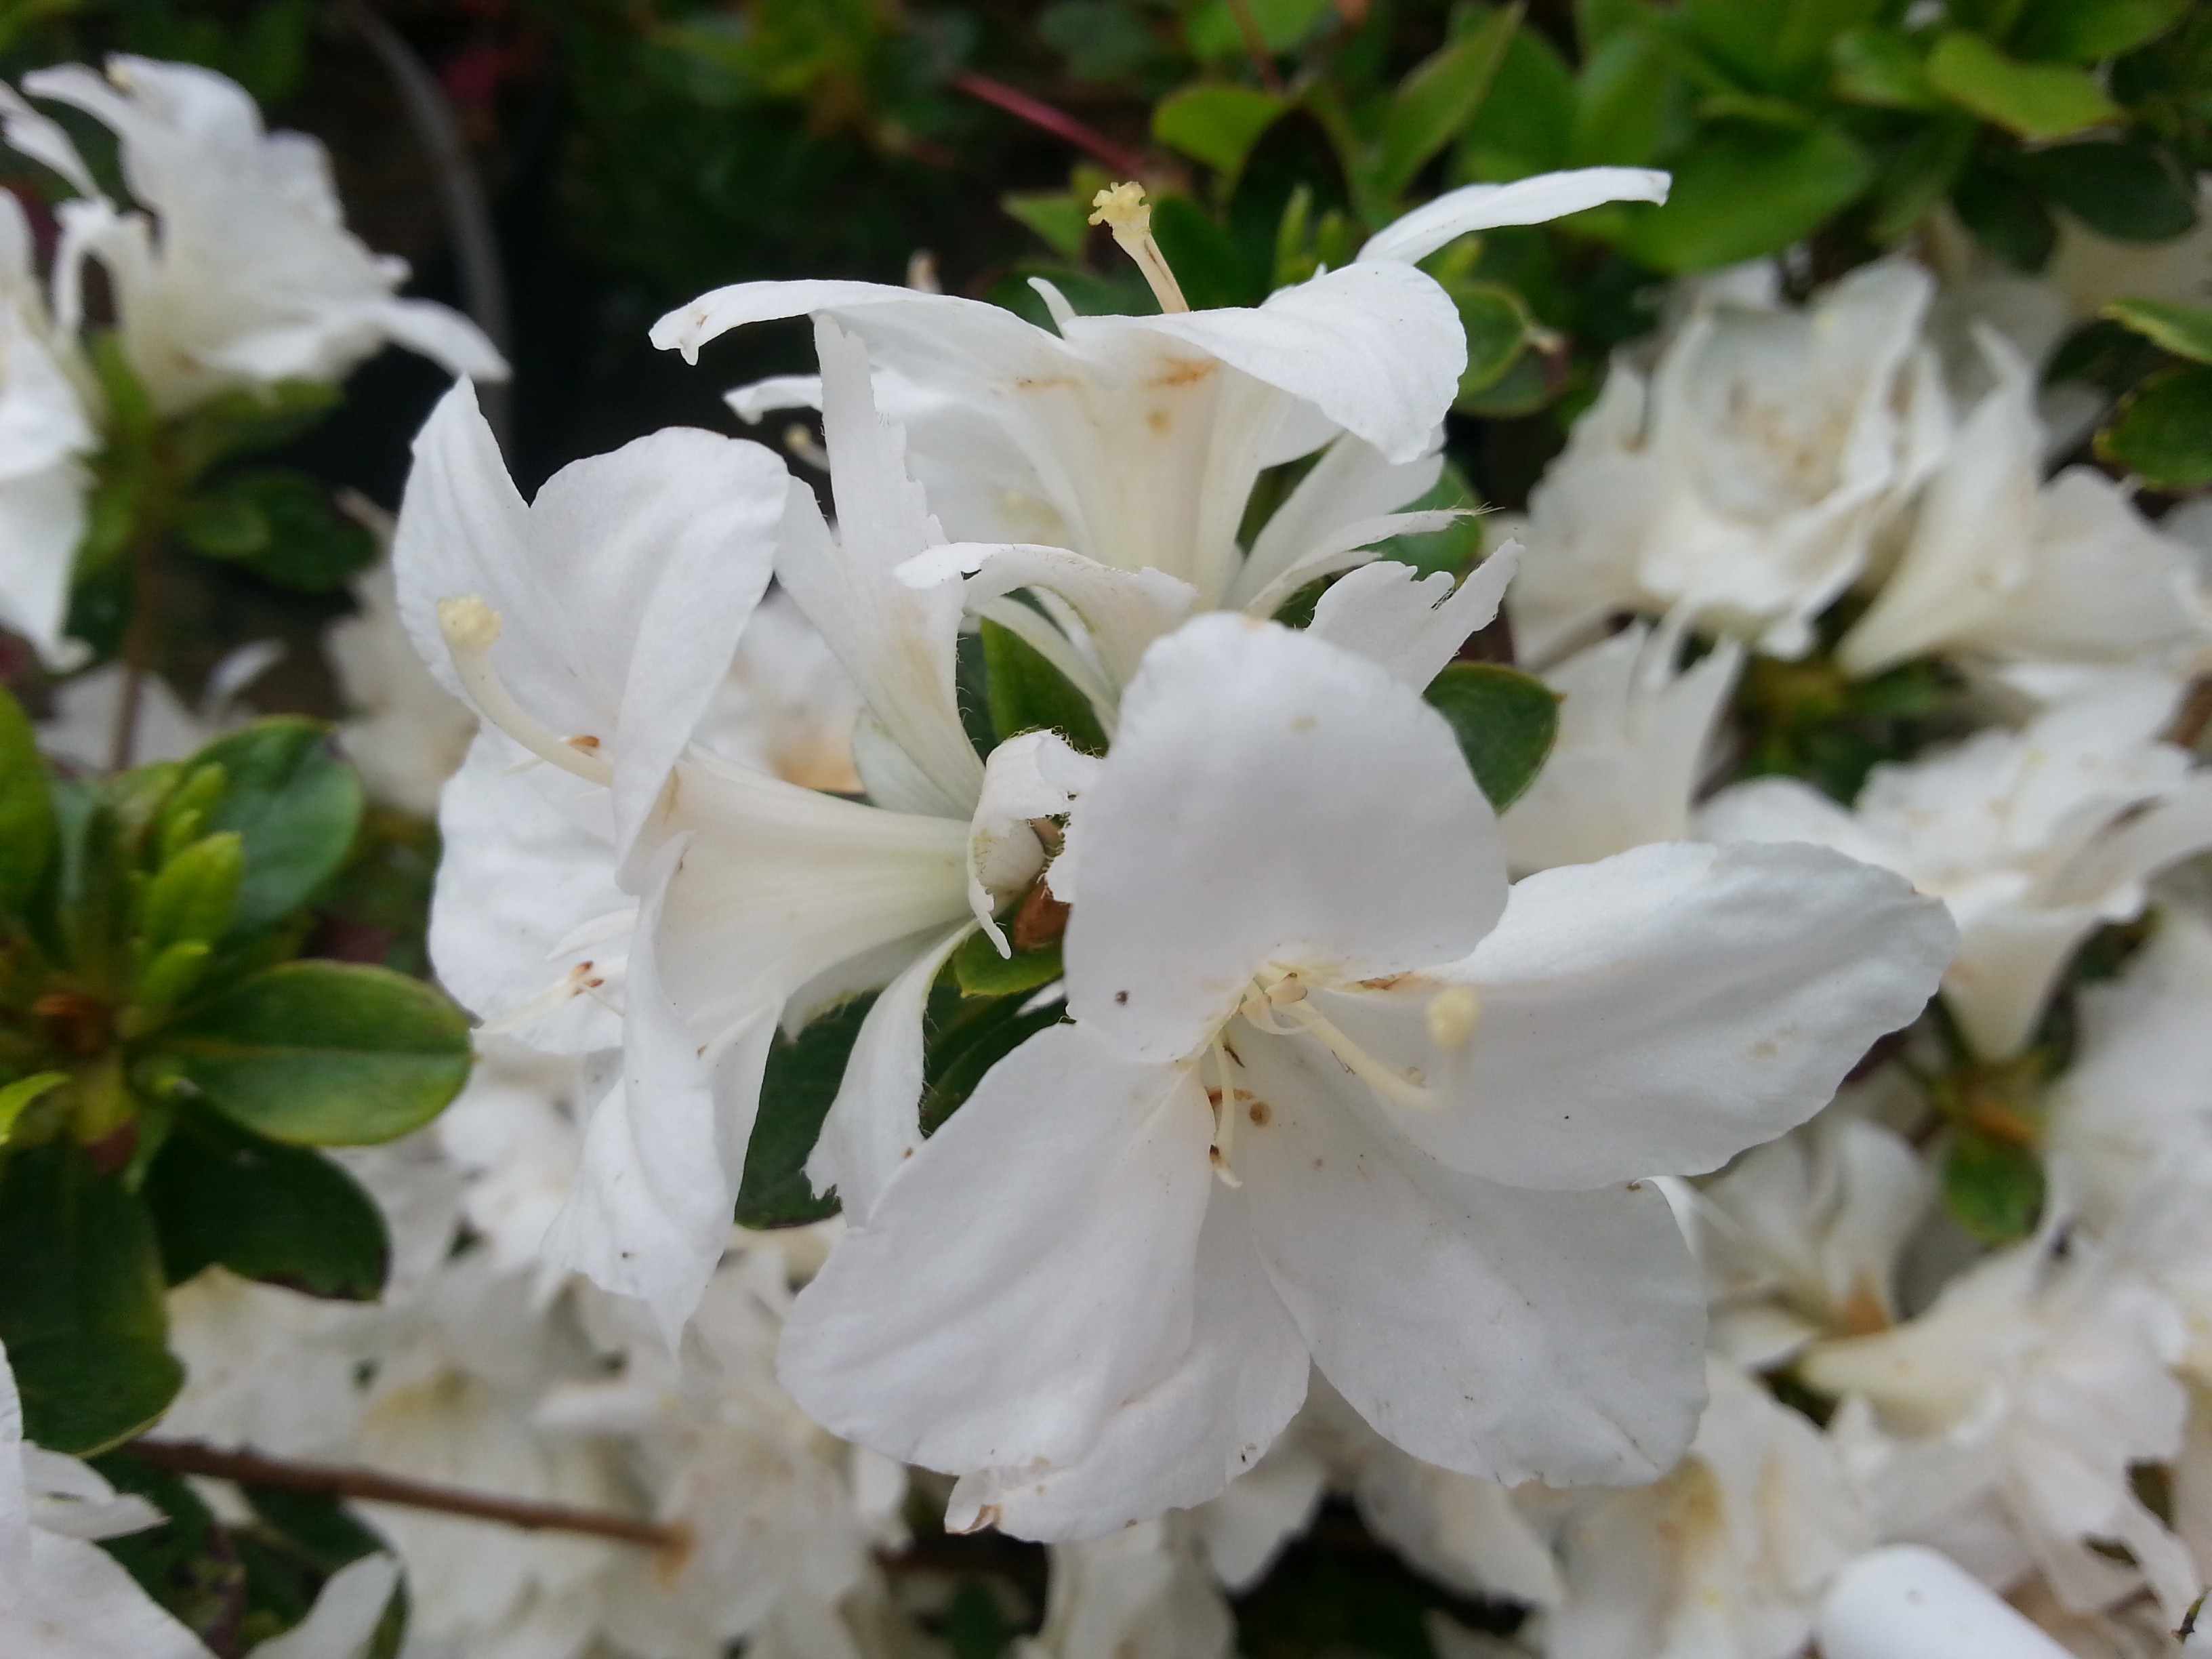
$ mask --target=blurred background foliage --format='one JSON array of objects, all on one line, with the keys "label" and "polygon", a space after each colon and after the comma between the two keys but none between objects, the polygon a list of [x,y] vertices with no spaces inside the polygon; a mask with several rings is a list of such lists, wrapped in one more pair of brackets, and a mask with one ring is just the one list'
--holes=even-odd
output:
[{"label": "blurred background foliage", "polygon": [[[1560,225],[1462,240],[1427,263],[1459,304],[1470,345],[1440,498],[1518,508],[1620,348],[1656,326],[1669,279],[1773,255],[1798,296],[1892,248],[1915,247],[1940,266],[2039,270],[2069,221],[2119,243],[2170,244],[2197,227],[2199,175],[2212,166],[2212,8],[2197,0],[0,0],[0,75],[120,51],[205,63],[241,81],[278,125],[324,140],[355,230],[413,263],[418,292],[505,315],[509,459],[526,489],[564,463],[675,422],[729,428],[720,392],[742,380],[811,366],[801,325],[741,331],[692,368],[646,343],[654,317],[707,289],[746,278],[805,276],[928,282],[1043,317],[1028,277],[1048,276],[1087,312],[1152,308],[1143,284],[1086,215],[1101,184],[1139,176],[1155,198],[1157,233],[1194,305],[1256,304],[1273,288],[1349,260],[1369,232],[1445,188],[1598,163],[1664,167],[1676,180],[1667,206],[1599,209]],[[276,636],[295,646],[256,688],[267,707],[337,714],[317,637],[373,544],[326,507],[342,489],[396,506],[410,435],[441,386],[428,362],[389,352],[356,374],[343,402],[214,434],[169,577],[170,674],[187,695],[240,642]],[[2059,349],[2051,372],[2095,383],[2116,411],[2078,455],[2174,492],[2212,484],[2212,313],[2157,306],[2115,308]],[[1259,1659],[1356,1650],[1428,1659],[1427,1609],[1504,1630],[1512,1614],[1464,1602],[1377,1554],[1346,1509],[1242,1602],[1243,1649]],[[1871,757],[1905,748],[1946,692],[1922,664],[1855,687],[1822,667],[1763,663],[1743,690],[1747,769],[1798,771],[1847,794]],[[944,1622],[958,1659],[988,1659],[1037,1617],[1036,1552],[1006,1541],[924,1535],[974,1573]],[[427,830],[384,834],[320,923],[374,934],[374,958],[416,968]],[[441,93],[484,210],[472,223],[405,93],[412,72]],[[1465,564],[1479,532],[1407,552],[1439,569]],[[0,183],[37,199],[36,170],[0,158]],[[37,706],[40,677],[20,653],[0,668]],[[231,1528],[226,1547],[243,1560],[262,1534]],[[312,1534],[262,1517],[288,1549]]]}]

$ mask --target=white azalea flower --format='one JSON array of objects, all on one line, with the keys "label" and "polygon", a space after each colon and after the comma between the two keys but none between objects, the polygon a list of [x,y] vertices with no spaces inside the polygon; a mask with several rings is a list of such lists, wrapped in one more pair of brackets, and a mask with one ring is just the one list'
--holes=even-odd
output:
[{"label": "white azalea flower", "polygon": [[835,1622],[841,1602],[875,1583],[874,1549],[902,1543],[903,1469],[830,1437],[805,1417],[774,1379],[774,1348],[789,1296],[781,1251],[762,1244],[733,1259],[717,1273],[689,1330],[683,1360],[671,1355],[636,1304],[594,1298],[587,1312],[596,1346],[622,1365],[607,1381],[569,1381],[550,1391],[538,1417],[545,1427],[619,1437],[629,1469],[660,1521],[684,1528],[692,1542],[679,1561],[636,1561],[611,1607],[607,1628],[613,1642],[636,1653],[708,1653],[780,1630],[791,1638],[824,1620]]},{"label": "white azalea flower", "polygon": [[404,260],[373,254],[345,229],[322,145],[301,133],[265,133],[252,99],[232,81],[203,67],[117,55],[104,78],[82,64],[40,70],[24,78],[25,91],[86,111],[117,134],[125,179],[142,212],[121,210],[97,193],[82,163],[54,128],[33,148],[11,130],[10,142],[61,173],[82,194],[59,209],[64,234],[57,310],[65,328],[76,326],[82,259],[98,258],[113,290],[125,354],[160,410],[173,414],[232,387],[266,387],[290,380],[334,381],[390,342],[422,352],[455,374],[503,380],[507,366],[474,325],[443,306],[394,296],[409,273]]},{"label": "white azalea flower", "polygon": [[1925,1547],[1899,1544],[1868,1553],[1842,1572],[1820,1609],[1814,1632],[1823,1659],[2065,1659],[2068,1651],[1947,1556]]},{"label": "white azalea flower", "polygon": [[561,1277],[543,1262],[542,1248],[548,1230],[574,1188],[581,1154],[580,1123],[607,1085],[614,1062],[612,1055],[579,1056],[539,1053],[507,1037],[479,1034],[477,1063],[461,1092],[430,1128],[442,1153],[465,1175],[461,1211],[501,1270],[518,1273],[537,1268],[549,1274],[549,1290]]},{"label": "white azalea flower", "polygon": [[1166,1516],[1127,1527],[1103,1538],[1053,1546],[1047,1611],[1043,1626],[1036,1637],[1022,1639],[1016,1650],[1019,1659],[1224,1659],[1234,1650],[1235,1627],[1226,1604],[1207,1576],[1201,1553],[1185,1516]]},{"label": "white azalea flower", "polygon": [[1894,1321],[1893,1279],[1897,1260],[1934,1198],[1934,1178],[1903,1138],[1838,1104],[1795,1133],[1748,1152],[1720,1176],[1688,1192],[1687,1228],[1715,1296],[1713,1340],[1716,1350],[1741,1365],[1770,1367],[1823,1334],[1858,1334],[1886,1328]]},{"label": "white azalea flower", "polygon": [[1530,498],[1528,569],[1510,605],[1516,640],[1528,660],[1544,662],[1581,643],[1614,611],[1685,610],[1702,629],[1741,635],[1770,655],[1798,657],[1812,646],[1811,620],[1867,572],[1880,534],[1940,458],[1952,419],[1934,354],[1919,338],[1933,284],[1916,265],[1890,261],[1854,271],[1799,312],[1709,302],[1695,307],[1647,376],[1626,362],[1616,362],[1600,400],[1578,421],[1568,448]]},{"label": "white azalea flower", "polygon": [[1802,1652],[1823,1594],[1835,1575],[1872,1542],[1869,1524],[1842,1467],[1818,1428],[1732,1365],[1708,1361],[1710,1400],[1686,1458],[1653,1486],[1582,1499],[1559,1534],[1564,1598],[1541,1615],[1540,1643],[1547,1659],[1786,1659]]},{"label": "white azalea flower", "polygon": [[1510,866],[1517,873],[1599,860],[1648,842],[1685,839],[1690,833],[1692,802],[1705,778],[1713,743],[1742,660],[1741,645],[1725,640],[1686,671],[1675,672],[1678,633],[1638,623],[1551,667],[1542,678],[1561,698],[1557,741],[1535,780],[1499,820]]},{"label": "white azalea flower", "polygon": [[[2177,1309],[2136,1273],[2125,1254],[2074,1238],[2063,1260],[2045,1240],[2027,1243],[1992,1255],[1953,1280],[1927,1312],[1885,1333],[1815,1344],[1801,1360],[1801,1374],[1814,1389],[1848,1397],[1832,1427],[1869,1494],[1879,1531],[1888,1540],[1943,1547],[1984,1581],[2002,1589],[2037,1570],[2066,1607],[2093,1610],[2145,1583],[2177,1620],[2201,1588],[2189,1554],[2137,1497],[2130,1481],[2132,1465],[2171,1461],[2181,1447],[2186,1396],[2168,1367],[2180,1356],[2184,1332]],[[2136,1565],[2126,1567],[2090,1547],[2103,1540],[2123,1542]]]},{"label": "white azalea flower", "polygon": [[1917,1013],[1951,947],[1948,923],[1891,880],[1817,852],[1658,846],[1506,887],[1493,819],[1441,717],[1379,664],[1267,623],[1200,617],[1153,647],[1123,701],[1121,733],[1077,803],[1066,960],[1071,1024],[1043,1031],[1004,1060],[852,1230],[796,1306],[783,1346],[785,1380],[817,1421],[902,1460],[964,1474],[952,1519],[1054,1538],[1085,1535],[1213,1496],[1274,1440],[1304,1395],[1310,1361],[1383,1437],[1431,1463],[1504,1481],[1646,1480],[1688,1443],[1698,1392],[1698,1298],[1686,1253],[1648,1173],[1705,1170],[1807,1117],[1873,1038]]},{"label": "white azalea flower", "polygon": [[2142,664],[2185,677],[2212,659],[2212,602],[2203,589],[2191,550],[2148,525],[2121,488],[2093,469],[2077,465],[2042,483],[2043,431],[2035,409],[2035,375],[2018,355],[1986,331],[1980,340],[1996,383],[1965,421],[1919,507],[1902,555],[1873,603],[1839,645],[1837,659],[1850,673],[1870,675],[1914,656],[1940,653],[2042,663]]},{"label": "white azalea flower", "polygon": [[[1077,316],[1050,284],[1039,283],[1059,331],[1050,333],[988,303],[851,281],[749,283],[714,291],[660,319],[653,339],[688,355],[736,326],[799,313],[832,316],[866,342],[883,402],[910,434],[915,472],[954,539],[1053,544],[1122,576],[1070,570],[1071,562],[1003,562],[971,570],[968,605],[1030,637],[1100,702],[1110,732],[1112,699],[1147,642],[1194,611],[1230,608],[1267,617],[1304,583],[1365,562],[1391,536],[1441,527],[1453,514],[1395,513],[1437,480],[1443,422],[1465,362],[1464,331],[1444,290],[1411,263],[1464,233],[1493,226],[1540,222],[1606,200],[1662,198],[1664,174],[1601,167],[1452,191],[1377,234],[1351,265],[1276,293],[1259,307],[1190,311],[1149,233],[1149,211],[1133,185],[1100,194],[1099,212],[1151,279],[1164,308],[1158,316]],[[1249,497],[1264,468],[1318,453],[1318,459],[1246,550],[1237,538]],[[732,395],[741,416],[819,399],[818,386],[804,377],[781,377]],[[1008,592],[1024,585],[1059,591],[1072,649]]]},{"label": "white azalea flower", "polygon": [[185,1367],[185,1386],[163,1417],[163,1432],[228,1449],[247,1447],[281,1456],[330,1459],[349,1443],[359,1420],[359,1393],[356,1372],[378,1317],[374,1310],[240,1279],[219,1267],[210,1267],[169,1292],[169,1346]]},{"label": "white azalea flower", "polygon": [[770,590],[741,633],[727,681],[706,715],[697,738],[703,746],[726,758],[797,785],[836,793],[859,794],[865,788],[854,756],[855,729],[865,708],[858,690],[819,632],[783,589]]},{"label": "white azalea flower", "polygon": [[91,475],[84,459],[99,444],[81,389],[65,362],[71,346],[54,338],[33,265],[33,238],[20,203],[12,193],[0,192],[0,623],[27,638],[53,668],[74,666],[84,650],[64,635],[75,556],[87,524]]},{"label": "white azalea flower", "polygon": [[2212,780],[2191,770],[2186,753],[2156,738],[2172,708],[2171,683],[2134,676],[2048,711],[2021,732],[1991,730],[1909,763],[1877,766],[1852,811],[1796,781],[1763,778],[1731,787],[1708,802],[1699,819],[1703,833],[1722,841],[1802,841],[1827,845],[1903,873],[1923,892],[1945,900],[1961,928],[1960,952],[1945,978],[1945,999],[1967,1039],[1985,1059],[2007,1058],[2028,1043],[2051,991],[2075,950],[2098,926],[2141,914],[2150,874],[2212,843]]}]

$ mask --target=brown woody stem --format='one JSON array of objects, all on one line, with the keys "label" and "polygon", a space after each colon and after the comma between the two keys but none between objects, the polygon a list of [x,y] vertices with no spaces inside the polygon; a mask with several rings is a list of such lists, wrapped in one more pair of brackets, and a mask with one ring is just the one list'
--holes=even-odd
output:
[{"label": "brown woody stem", "polygon": [[608,1512],[503,1497],[392,1475],[367,1468],[279,1459],[246,1451],[227,1451],[199,1442],[138,1439],[124,1448],[141,1461],[173,1473],[227,1480],[244,1485],[390,1504],[495,1522],[524,1528],[568,1531],[672,1551],[684,1548],[689,1540],[683,1528]]}]

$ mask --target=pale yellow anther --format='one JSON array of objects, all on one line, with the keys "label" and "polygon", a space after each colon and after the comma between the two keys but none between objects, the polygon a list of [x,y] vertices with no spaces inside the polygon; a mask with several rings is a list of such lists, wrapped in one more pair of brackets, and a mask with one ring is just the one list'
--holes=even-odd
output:
[{"label": "pale yellow anther", "polygon": [[1461,1048],[1471,1039],[1480,1022],[1481,1012],[1480,1000],[1471,989],[1460,984],[1447,987],[1430,1000],[1425,1012],[1430,1036],[1437,1047],[1448,1051]]},{"label": "pale yellow anther", "polygon": [[1186,313],[1191,310],[1151,229],[1152,210],[1145,199],[1143,186],[1135,181],[1126,181],[1100,189],[1094,197],[1090,224],[1107,226],[1119,246],[1133,259],[1148,282],[1164,313]]},{"label": "pale yellow anther", "polygon": [[441,631],[451,650],[478,653],[489,650],[500,636],[502,623],[500,614],[476,595],[462,595],[439,599],[436,608]]}]

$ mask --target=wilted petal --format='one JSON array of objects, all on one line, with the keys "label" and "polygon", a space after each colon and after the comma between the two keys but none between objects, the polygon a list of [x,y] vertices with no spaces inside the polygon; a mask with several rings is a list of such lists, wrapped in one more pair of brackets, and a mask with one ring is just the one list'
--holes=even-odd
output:
[{"label": "wilted petal", "polygon": [[1504,902],[1495,823],[1443,719],[1377,664],[1282,628],[1220,613],[1200,617],[1153,647],[1126,695],[1116,743],[1079,806],[1081,897],[1070,916],[1066,950],[1070,1009],[1126,1053],[1163,1060],[1188,1054],[1238,1006],[1254,976],[1272,964],[1300,969],[1322,982],[1363,979],[1462,955],[1486,931]]},{"label": "wilted petal", "polygon": [[953,1472],[1074,1462],[1091,1448],[1115,1407],[1167,1375],[1192,1340],[1196,1243],[1213,1183],[1206,1152],[1212,1117],[1187,1070],[1124,1060],[1081,1027],[1058,1026],[1034,1036],[1003,1061],[884,1192],[870,1219],[850,1231],[794,1307],[784,1333],[780,1375],[808,1414],[837,1434],[906,1461]]}]

